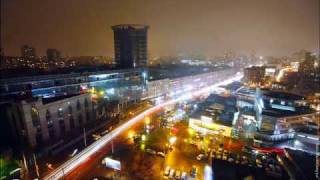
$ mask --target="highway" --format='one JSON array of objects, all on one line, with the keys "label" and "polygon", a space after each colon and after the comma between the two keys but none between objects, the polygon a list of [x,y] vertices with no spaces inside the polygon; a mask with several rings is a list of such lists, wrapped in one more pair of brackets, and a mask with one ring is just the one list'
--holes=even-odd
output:
[{"label": "highway", "polygon": [[202,95],[202,94],[211,92],[220,86],[229,84],[233,82],[241,79],[243,75],[240,73],[234,74],[234,76],[223,81],[201,89],[186,92],[182,95],[174,99],[169,100],[162,103],[154,106],[144,111],[138,115],[132,118],[98,140],[64,163],[49,174],[42,178],[48,180],[52,180],[59,179],[63,177],[71,172],[76,168],[85,162],[93,155],[121,133],[139,121],[144,119],[144,117],[164,107],[181,101],[186,100]]}]

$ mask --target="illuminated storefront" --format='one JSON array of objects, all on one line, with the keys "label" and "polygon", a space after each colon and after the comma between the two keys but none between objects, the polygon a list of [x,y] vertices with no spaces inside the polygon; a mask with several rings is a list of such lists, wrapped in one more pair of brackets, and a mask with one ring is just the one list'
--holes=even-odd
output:
[{"label": "illuminated storefront", "polygon": [[205,116],[201,116],[200,119],[190,118],[189,123],[189,127],[193,129],[198,132],[205,134],[219,134],[227,137],[231,137],[232,127],[231,127],[217,123],[218,122],[213,122],[212,118]]}]

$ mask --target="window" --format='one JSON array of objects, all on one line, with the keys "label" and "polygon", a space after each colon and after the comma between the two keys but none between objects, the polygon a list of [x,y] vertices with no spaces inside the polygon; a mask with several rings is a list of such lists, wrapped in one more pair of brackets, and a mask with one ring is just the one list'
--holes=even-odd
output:
[{"label": "window", "polygon": [[53,127],[53,122],[51,116],[51,114],[49,110],[46,110],[46,117],[48,128]]},{"label": "window", "polygon": [[55,136],[54,128],[50,128],[49,131],[49,136],[52,140],[53,138],[54,140]]},{"label": "window", "polygon": [[43,143],[42,139],[43,141],[42,136],[42,134],[38,132],[37,132],[35,136],[36,136],[35,139],[36,137],[36,141],[37,145],[41,145]]},{"label": "window", "polygon": [[31,113],[32,123],[34,127],[40,127],[40,122],[39,113],[36,107],[33,105],[31,109]]},{"label": "window", "polygon": [[69,114],[72,114],[72,110],[73,110],[71,105],[69,105],[68,108]]},{"label": "window", "polygon": [[60,108],[58,110],[58,117],[63,117],[63,110],[64,109]]},{"label": "window", "polygon": [[73,116],[72,115],[69,117],[70,129],[73,130],[71,129],[75,128],[75,124]]},{"label": "window", "polygon": [[90,115],[89,111],[86,111],[86,120],[89,121],[90,119]]},{"label": "window", "polygon": [[87,98],[85,98],[85,108],[87,108],[89,106]]},{"label": "window", "polygon": [[81,110],[81,105],[79,100],[77,100],[77,110]]},{"label": "window", "polygon": [[64,121],[63,120],[59,120],[60,131],[62,135],[63,134],[64,134],[66,130]]},{"label": "window", "polygon": [[82,126],[83,125],[83,121],[82,114],[79,114],[78,116],[79,126]]}]

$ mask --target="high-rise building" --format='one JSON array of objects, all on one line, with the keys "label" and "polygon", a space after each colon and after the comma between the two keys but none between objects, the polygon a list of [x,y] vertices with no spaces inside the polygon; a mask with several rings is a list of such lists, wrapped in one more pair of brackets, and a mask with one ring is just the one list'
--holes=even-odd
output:
[{"label": "high-rise building", "polygon": [[315,67],[316,58],[315,56],[310,53],[312,52],[306,52],[305,55],[304,61],[300,63],[299,70],[301,72],[309,72],[314,71]]},{"label": "high-rise building", "polygon": [[59,60],[60,60],[61,56],[61,54],[58,50],[49,48],[48,50],[47,48],[46,55],[47,53],[47,58],[49,62],[55,62]]},{"label": "high-rise building", "polygon": [[245,82],[247,82],[249,84],[260,84],[262,81],[265,75],[265,67],[255,66],[251,67],[249,67],[244,69],[244,78]]},{"label": "high-rise building", "polygon": [[21,47],[21,54],[23,58],[28,59],[34,59],[36,56],[35,48],[32,47],[27,45],[25,45]]},{"label": "high-rise building", "polygon": [[4,54],[4,52],[2,48],[0,48],[0,69],[4,68],[6,64]]},{"label": "high-rise building", "polygon": [[118,25],[112,26],[114,33],[115,61],[117,68],[128,68],[145,67],[147,64],[147,31],[149,27],[144,25],[128,24]]}]

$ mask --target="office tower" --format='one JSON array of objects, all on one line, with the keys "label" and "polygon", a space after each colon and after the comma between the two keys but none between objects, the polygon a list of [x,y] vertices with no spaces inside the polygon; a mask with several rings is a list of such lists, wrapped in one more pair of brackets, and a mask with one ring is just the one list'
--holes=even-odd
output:
[{"label": "office tower", "polygon": [[27,45],[25,45],[21,47],[21,54],[23,58],[28,59],[34,59],[36,56],[35,48],[32,47]]},{"label": "office tower", "polygon": [[49,62],[55,62],[60,60],[61,56],[61,54],[58,50],[49,48],[48,50],[47,48],[46,55],[47,53],[47,58]]},{"label": "office tower", "polygon": [[114,33],[115,61],[117,68],[128,68],[145,67],[147,64],[147,34],[148,26],[142,25],[124,24],[126,25],[118,25],[112,26]]}]

